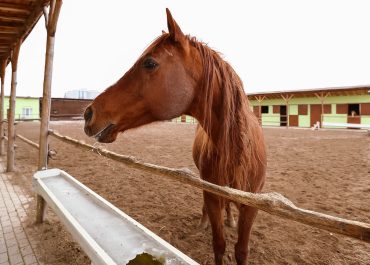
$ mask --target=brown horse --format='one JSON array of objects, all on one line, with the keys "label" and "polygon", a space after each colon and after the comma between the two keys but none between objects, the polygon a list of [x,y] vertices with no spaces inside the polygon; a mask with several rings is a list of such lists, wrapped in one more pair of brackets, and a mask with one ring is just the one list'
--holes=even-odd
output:
[{"label": "brown horse", "polygon": [[[127,73],[113,85],[100,94],[85,111],[85,133],[96,138],[100,142],[110,143],[114,141],[120,132],[156,121],[169,120],[184,114],[194,116],[199,122],[193,148],[193,157],[203,179],[222,186],[228,186],[245,191],[260,192],[265,180],[266,158],[264,141],[261,127],[251,110],[240,79],[229,64],[222,59],[219,54],[194,38],[185,36],[167,8],[167,21],[169,33],[164,33],[151,44]],[[213,236],[213,246],[215,257],[215,264],[222,265],[225,249],[224,225],[223,218],[225,199],[204,191],[204,203],[211,225]],[[239,212],[238,229],[238,240],[235,246],[235,257],[238,265],[247,264],[248,244],[252,225],[257,213],[256,209],[248,206],[238,205]]]}]

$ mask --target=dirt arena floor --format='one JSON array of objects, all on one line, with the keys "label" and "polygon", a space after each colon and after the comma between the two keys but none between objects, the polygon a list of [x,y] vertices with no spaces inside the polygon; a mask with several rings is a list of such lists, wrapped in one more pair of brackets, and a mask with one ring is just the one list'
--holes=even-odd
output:
[{"label": "dirt arena floor", "polygon": [[[315,131],[299,129],[276,129],[268,128],[264,130],[268,152],[268,175],[264,192],[276,191],[284,195],[300,207],[342,217],[370,223],[370,139],[365,132],[355,131]],[[51,148],[56,149],[58,153],[56,158],[50,162],[50,166],[63,169],[147,227],[201,264],[213,264],[210,227],[205,231],[197,229],[197,225],[201,216],[202,194],[200,190],[163,178],[132,169],[91,152],[80,150],[51,137]],[[252,231],[250,246],[250,264],[262,265],[283,264],[366,264],[370,264],[370,245],[359,241],[272,216],[260,211]],[[121,134],[115,143],[104,145],[109,150],[138,157],[144,161],[171,167],[187,167],[197,172],[191,156],[191,151],[195,128],[195,124],[158,123]],[[38,250],[46,264],[89,264],[89,260],[51,212],[45,224],[38,226],[33,225],[34,215],[34,204],[29,209],[29,228],[39,242]],[[37,150],[17,139],[16,164],[19,174],[30,177],[23,179],[21,185],[30,191],[30,179],[37,166]],[[50,126],[63,134],[94,143],[94,139],[89,139],[84,135],[82,122],[55,122]],[[17,124],[17,132],[35,141],[38,139],[39,124],[35,122]],[[227,248],[224,264],[235,264],[233,253],[233,246],[236,241],[236,229],[226,228]]]}]

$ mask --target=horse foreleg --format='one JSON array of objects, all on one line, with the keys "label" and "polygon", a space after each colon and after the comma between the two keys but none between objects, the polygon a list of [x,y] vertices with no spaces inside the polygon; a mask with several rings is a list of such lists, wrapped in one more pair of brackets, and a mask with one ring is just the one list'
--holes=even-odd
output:
[{"label": "horse foreleg", "polygon": [[202,211],[202,216],[200,222],[198,226],[199,229],[205,230],[208,226],[208,215],[207,213],[205,204],[203,204]]},{"label": "horse foreleg", "polygon": [[235,256],[237,264],[238,265],[245,265],[247,264],[248,252],[248,246],[250,235],[251,229],[255,218],[257,214],[257,209],[249,206],[241,205],[240,208],[239,212],[238,229],[238,240],[235,246]]},{"label": "horse foreleg", "polygon": [[226,206],[226,210],[227,216],[226,225],[230,227],[234,228],[236,227],[236,223],[232,213],[231,205],[231,201],[227,201]]},{"label": "horse foreleg", "polygon": [[204,192],[204,201],[207,212],[212,229],[213,241],[213,247],[215,259],[215,265],[223,265],[223,256],[225,251],[226,245],[224,234],[224,222],[223,217],[224,199],[220,197],[214,195],[210,193]]}]

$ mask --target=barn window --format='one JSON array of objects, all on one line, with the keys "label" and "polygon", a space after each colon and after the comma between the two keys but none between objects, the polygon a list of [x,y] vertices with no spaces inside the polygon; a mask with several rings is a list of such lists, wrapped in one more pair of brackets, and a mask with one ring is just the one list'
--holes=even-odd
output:
[{"label": "barn window", "polygon": [[22,116],[23,120],[25,118],[30,118],[32,115],[32,107],[23,107],[22,110]]},{"label": "barn window", "polygon": [[324,114],[331,114],[331,104],[326,104],[322,107],[324,107]]},{"label": "barn window", "polygon": [[280,112],[280,106],[278,105],[273,105],[273,113],[275,114],[279,114]]},{"label": "barn window", "polygon": [[298,115],[308,115],[308,105],[298,105]]},{"label": "barn window", "polygon": [[265,114],[269,113],[269,106],[261,106],[261,113]]},{"label": "barn window", "polygon": [[348,115],[351,116],[355,116],[360,115],[360,109],[359,104],[348,104]]}]

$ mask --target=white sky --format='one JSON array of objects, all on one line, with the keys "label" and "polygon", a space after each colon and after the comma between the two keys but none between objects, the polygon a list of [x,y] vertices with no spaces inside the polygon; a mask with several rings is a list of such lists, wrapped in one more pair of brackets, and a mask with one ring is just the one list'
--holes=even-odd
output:
[{"label": "white sky", "polygon": [[[165,7],[169,7],[174,17],[184,32],[198,38],[224,54],[225,59],[229,61],[243,80],[247,92],[282,90],[370,84],[370,1],[312,0],[301,1],[293,0],[224,1],[194,0],[125,1],[115,0],[64,0],[57,30],[55,52],[52,97],[63,97],[65,91],[82,88],[101,91],[121,77],[130,67],[148,44],[161,33],[162,28],[167,31],[166,22]],[[17,95],[24,96],[42,96],[42,90],[46,34],[43,17],[20,49]],[[10,64],[7,69],[6,84],[6,96],[10,92]]]}]

